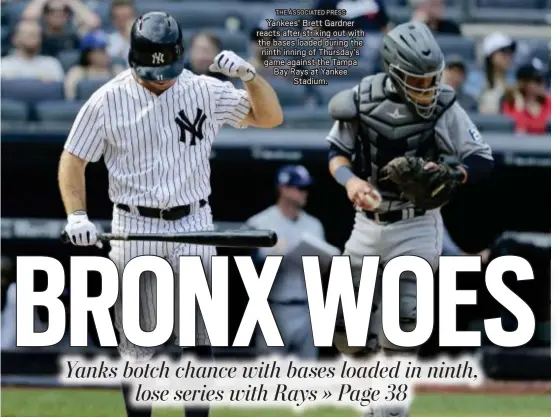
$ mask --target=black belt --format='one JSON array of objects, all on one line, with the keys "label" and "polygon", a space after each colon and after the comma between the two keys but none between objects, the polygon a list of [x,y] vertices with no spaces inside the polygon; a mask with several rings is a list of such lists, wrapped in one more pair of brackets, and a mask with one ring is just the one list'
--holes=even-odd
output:
[{"label": "black belt", "polygon": [[308,301],[306,300],[288,300],[284,301],[274,300],[268,300],[270,304],[288,306],[295,306],[308,305]]},{"label": "black belt", "polygon": [[384,223],[388,224],[397,222],[403,220],[425,215],[426,210],[413,208],[409,208],[401,210],[393,211],[383,213],[379,213],[368,211],[362,211],[365,213],[366,217],[378,223]]},{"label": "black belt", "polygon": [[[180,206],[164,209],[136,206],[137,212],[140,216],[151,218],[157,218],[169,221],[173,221],[178,220],[190,215],[194,209],[190,203],[189,205]],[[116,204],[116,207],[127,212],[134,212],[130,206],[125,204]],[[199,201],[199,208],[203,208],[208,202],[203,199]]]}]

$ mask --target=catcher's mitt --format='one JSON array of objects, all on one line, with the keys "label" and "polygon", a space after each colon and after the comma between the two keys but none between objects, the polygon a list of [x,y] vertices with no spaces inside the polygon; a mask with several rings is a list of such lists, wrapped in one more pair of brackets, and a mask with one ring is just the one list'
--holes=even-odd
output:
[{"label": "catcher's mitt", "polygon": [[463,172],[458,169],[453,165],[446,163],[436,163],[439,167],[431,171],[424,170],[424,165],[429,162],[419,157],[398,157],[389,162],[381,171],[381,175],[392,181],[398,186],[401,193],[401,197],[406,199],[413,203],[416,207],[427,210],[437,208],[447,203],[458,186],[462,183],[464,176]]}]

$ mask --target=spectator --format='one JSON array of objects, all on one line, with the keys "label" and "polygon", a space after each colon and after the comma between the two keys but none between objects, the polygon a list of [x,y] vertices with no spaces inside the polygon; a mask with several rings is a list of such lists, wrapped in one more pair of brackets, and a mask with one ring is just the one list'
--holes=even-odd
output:
[{"label": "spectator", "polygon": [[[383,0],[354,0],[350,1],[338,0],[317,0],[313,9],[326,10],[338,10],[342,9],[346,11],[346,14],[337,18],[340,19],[349,20],[354,22],[352,29],[361,29],[367,32],[385,32],[389,25],[389,18]],[[336,18],[334,14],[326,18],[333,21]],[[320,27],[321,30],[328,30],[328,27]],[[317,20],[324,19],[320,15]]]},{"label": "spectator", "polygon": [[201,32],[194,35],[191,40],[188,55],[188,59],[186,63],[185,68],[199,75],[206,75],[225,81],[229,80],[226,76],[220,73],[210,72],[209,67],[213,62],[214,58],[222,51],[222,44],[218,37],[206,32]]},{"label": "spectator", "polygon": [[273,352],[283,355],[293,355],[301,358],[312,359],[317,357],[318,351],[313,343],[312,328],[309,315],[308,300],[300,254],[296,250],[299,244],[308,236],[319,242],[325,242],[324,228],[319,220],[304,211],[307,201],[309,188],[312,182],[311,176],[306,168],[300,165],[288,165],[281,168],[277,175],[276,185],[278,190],[278,199],[276,204],[251,217],[245,226],[257,229],[270,228],[277,232],[278,242],[274,248],[259,249],[255,261],[262,264],[268,255],[280,255],[284,257],[276,279],[271,289],[268,300],[284,344],[284,347],[268,347],[262,334],[258,331],[255,340],[260,355],[269,355]]},{"label": "spectator", "polygon": [[429,26],[432,31],[440,34],[461,35],[461,30],[459,25],[455,22],[449,19],[444,18],[444,0],[409,0],[410,7],[413,9],[411,20],[421,21]]},{"label": "spectator", "polygon": [[1,77],[5,79],[10,78],[34,78],[46,81],[62,81],[64,78],[64,71],[62,66],[56,58],[39,54],[41,49],[41,29],[38,22],[28,20],[19,22],[16,28],[13,39],[14,51],[7,56],[1,59]]},{"label": "spectator", "polygon": [[133,3],[129,0],[114,0],[111,5],[111,22],[114,32],[110,33],[108,37],[108,45],[107,50],[110,56],[119,58],[128,61],[128,55],[130,44],[131,27],[136,17],[136,11]]},{"label": "spectator", "polygon": [[470,112],[476,112],[477,108],[477,103],[474,97],[463,91],[463,86],[467,73],[467,68],[465,63],[461,57],[456,55],[448,57],[443,76],[443,82],[451,86],[455,90],[458,102],[466,110]]},{"label": "spectator", "polygon": [[65,95],[67,99],[72,100],[76,99],[76,93],[78,82],[85,79],[106,78],[110,78],[121,72],[124,68],[118,65],[113,65],[107,51],[107,42],[105,34],[101,31],[95,31],[83,37],[81,43],[81,55],[79,64],[70,69],[65,79]]},{"label": "spectator", "polygon": [[[264,55],[262,50],[274,48],[260,45],[261,42],[269,41],[271,42],[279,38],[276,36],[261,36],[261,31],[268,31],[267,26],[263,20],[257,27],[253,28],[250,34],[250,50],[249,52],[250,56],[248,60],[254,67],[258,73],[262,75],[265,78],[277,78],[274,74],[273,67],[268,67],[264,66],[264,61],[267,59],[282,59],[286,57],[277,57]],[[288,68],[288,66],[274,66],[278,68]]]},{"label": "spectator", "polygon": [[[75,49],[79,47],[79,34],[83,34],[91,30],[100,26],[100,18],[90,10],[79,0],[32,0],[23,12],[23,19],[39,20],[42,17],[44,27],[43,28],[42,55],[57,56],[60,51],[71,49]],[[72,25],[72,15],[75,19]]]},{"label": "spectator", "polygon": [[500,33],[496,33],[486,37],[483,42],[483,54],[485,58],[485,82],[479,100],[479,111],[484,114],[499,114],[501,110],[501,101],[506,88],[513,83],[513,75],[510,73],[513,65],[513,57],[516,47],[516,43],[509,37]]},{"label": "spectator", "polygon": [[520,67],[516,74],[517,82],[516,86],[507,90],[504,95],[503,104],[503,113],[516,121],[516,131],[521,133],[538,134],[545,134],[551,115],[551,102],[550,95],[546,92],[545,77],[545,68],[540,60],[535,59],[530,62]]}]

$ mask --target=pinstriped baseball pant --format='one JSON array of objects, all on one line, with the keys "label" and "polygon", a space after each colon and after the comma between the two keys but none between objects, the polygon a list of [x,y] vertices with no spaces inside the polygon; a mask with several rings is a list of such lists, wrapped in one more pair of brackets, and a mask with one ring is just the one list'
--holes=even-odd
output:
[{"label": "pinstriped baseball pant", "polygon": [[[175,290],[174,294],[175,308],[174,336],[177,344],[179,328],[179,286],[188,286],[187,281],[179,284],[179,256],[196,255],[201,256],[208,281],[211,277],[211,257],[216,255],[216,247],[176,243],[137,241],[112,241],[109,257],[117,265],[120,275],[127,263],[135,257],[147,255],[162,257],[170,263],[175,273]],[[182,233],[195,231],[212,230],[213,226],[211,210],[208,204],[200,208],[191,215],[175,221],[167,221],[159,219],[144,217],[121,210],[115,207],[113,211],[112,233],[140,233],[144,234],[167,233]],[[154,329],[157,323],[156,312],[156,276],[151,272],[144,272],[140,278],[140,325],[143,331],[150,331]],[[115,326],[120,335],[119,352],[123,358],[136,361],[145,361],[153,356],[157,348],[139,347],[129,341],[124,334],[122,324],[122,308],[121,291],[115,305]],[[201,316],[197,311],[196,330],[196,345],[211,345]]]}]

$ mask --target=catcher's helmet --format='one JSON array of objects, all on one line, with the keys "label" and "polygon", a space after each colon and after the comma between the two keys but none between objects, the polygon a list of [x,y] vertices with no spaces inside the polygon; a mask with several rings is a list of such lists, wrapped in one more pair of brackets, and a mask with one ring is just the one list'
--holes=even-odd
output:
[{"label": "catcher's helmet", "polygon": [[130,66],[141,79],[152,81],[162,81],[175,78],[180,75],[184,68],[185,62],[185,56],[182,29],[176,20],[168,14],[163,12],[149,12],[136,19],[132,26],[131,33],[131,42],[128,60]]},{"label": "catcher's helmet", "polygon": [[435,109],[440,89],[440,85],[444,67],[444,56],[437,42],[429,28],[425,24],[418,22],[409,22],[397,26],[384,36],[381,51],[385,73],[387,73],[398,91],[415,111],[419,116],[430,119]]}]

